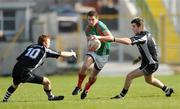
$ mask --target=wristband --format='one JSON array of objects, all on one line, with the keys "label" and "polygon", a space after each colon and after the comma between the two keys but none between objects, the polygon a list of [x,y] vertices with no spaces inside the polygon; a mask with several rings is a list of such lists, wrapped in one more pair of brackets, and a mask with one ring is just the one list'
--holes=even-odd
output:
[{"label": "wristband", "polygon": [[113,42],[115,42],[116,41],[114,36]]}]

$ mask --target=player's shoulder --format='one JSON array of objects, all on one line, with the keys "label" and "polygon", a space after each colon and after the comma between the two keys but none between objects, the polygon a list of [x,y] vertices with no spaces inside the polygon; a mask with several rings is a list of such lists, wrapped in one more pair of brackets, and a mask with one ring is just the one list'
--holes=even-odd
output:
[{"label": "player's shoulder", "polygon": [[95,26],[98,28],[103,31],[105,30],[109,30],[105,24],[101,21],[98,21],[97,25]]},{"label": "player's shoulder", "polygon": [[132,37],[136,38],[142,38],[146,36],[151,36],[151,33],[148,31],[144,31],[140,32],[140,33],[135,35],[135,36]]},{"label": "player's shoulder", "polygon": [[97,24],[98,24],[98,26],[102,27],[106,27],[106,24],[99,20]]},{"label": "player's shoulder", "polygon": [[153,37],[150,35],[152,35],[149,31],[145,31],[147,36],[149,37]]},{"label": "player's shoulder", "polygon": [[40,49],[44,49],[46,48],[42,45],[36,44],[32,44],[27,47],[28,48],[32,48],[36,49],[36,48]]},{"label": "player's shoulder", "polygon": [[151,33],[149,31],[145,30],[146,31],[142,31],[140,34],[140,35],[145,36],[146,35],[150,35]]},{"label": "player's shoulder", "polygon": [[38,44],[33,44],[34,47],[44,48],[44,45]]}]

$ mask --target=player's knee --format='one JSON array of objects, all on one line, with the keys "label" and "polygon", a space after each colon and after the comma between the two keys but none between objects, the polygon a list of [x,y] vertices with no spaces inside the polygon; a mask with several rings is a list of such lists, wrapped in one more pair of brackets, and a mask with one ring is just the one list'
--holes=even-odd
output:
[{"label": "player's knee", "polygon": [[149,84],[152,84],[153,83],[152,79],[145,79],[145,82]]},{"label": "player's knee", "polygon": [[51,83],[49,79],[45,77],[44,76],[43,84],[46,85],[50,85]]},{"label": "player's knee", "polygon": [[126,78],[129,79],[127,80],[133,79],[133,75],[131,74],[127,74]]},{"label": "player's knee", "polygon": [[82,69],[84,71],[88,69],[88,65],[87,64],[83,64]]}]

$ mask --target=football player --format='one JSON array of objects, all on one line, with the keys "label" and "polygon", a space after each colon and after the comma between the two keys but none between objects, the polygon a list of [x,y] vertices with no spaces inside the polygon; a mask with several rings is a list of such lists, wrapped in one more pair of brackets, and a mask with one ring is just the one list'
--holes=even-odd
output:
[{"label": "football player", "polygon": [[142,19],[138,17],[138,18],[133,19],[131,22],[132,29],[135,35],[136,36],[134,36],[130,38],[114,38],[114,42],[120,43],[128,45],[137,45],[138,48],[141,55],[137,61],[139,61],[141,58],[141,66],[128,74],[127,74],[123,89],[122,90],[119,94],[111,98],[114,99],[120,99],[124,98],[127,93],[130,86],[133,80],[134,79],[139,77],[144,76],[144,78],[147,83],[159,88],[163,90],[164,91],[166,96],[169,97],[174,92],[173,88],[170,88],[168,87],[159,80],[153,76],[154,72],[158,69],[159,65],[159,63],[157,55],[157,49],[156,44],[151,35],[149,31],[144,30],[144,23],[143,19]]},{"label": "football player", "polygon": [[85,99],[89,91],[91,86],[95,83],[98,73],[101,71],[104,66],[108,61],[108,59],[110,51],[110,45],[111,43],[106,41],[113,40],[113,37],[111,33],[107,27],[103,22],[98,19],[98,16],[96,11],[89,11],[87,14],[88,25],[87,26],[85,32],[87,39],[87,41],[92,39],[94,38],[98,38],[101,42],[101,47],[96,51],[93,50],[96,48],[88,48],[88,52],[86,54],[86,58],[85,56],[84,62],[78,74],[78,80],[77,84],[75,88],[72,92],[72,95],[77,95],[82,89],[82,84],[86,76],[86,72],[90,65],[94,63],[93,71],[91,73],[89,77],[89,81],[86,83],[82,93],[81,94],[81,99]]},{"label": "football player", "polygon": [[36,69],[43,64],[44,59],[47,58],[56,58],[61,57],[65,58],[68,57],[72,57],[76,58],[76,53],[74,52],[65,52],[63,51],[57,52],[51,49],[49,49],[51,40],[49,35],[42,35],[38,37],[38,42],[37,44],[33,44],[27,47],[24,52],[17,57],[17,62],[14,67],[13,70],[12,75],[13,79],[13,83],[7,90],[3,99],[3,102],[7,102],[10,96],[11,96],[21,83],[30,83],[39,84],[43,85],[44,90],[48,97],[48,100],[52,101],[55,100],[63,100],[64,98],[64,96],[56,96],[52,93],[51,88],[51,84],[50,80],[46,77],[40,76],[32,72]]}]

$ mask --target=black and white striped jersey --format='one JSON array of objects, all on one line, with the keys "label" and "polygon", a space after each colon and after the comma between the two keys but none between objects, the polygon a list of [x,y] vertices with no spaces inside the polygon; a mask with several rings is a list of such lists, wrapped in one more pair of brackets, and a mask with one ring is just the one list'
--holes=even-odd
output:
[{"label": "black and white striped jersey", "polygon": [[142,58],[142,63],[145,64],[151,64],[158,63],[157,48],[156,44],[151,35],[148,31],[142,31],[141,33],[134,36],[130,38],[132,42],[132,45],[136,44],[138,48]]},{"label": "black and white striped jersey", "polygon": [[28,46],[22,54],[19,54],[21,55],[17,57],[18,64],[19,63],[20,63],[22,67],[27,68],[32,71],[33,70],[37,68],[41,65],[42,65],[45,58],[58,58],[60,56],[60,52],[57,52],[47,48],[45,46],[37,44],[33,44],[29,46]]}]

